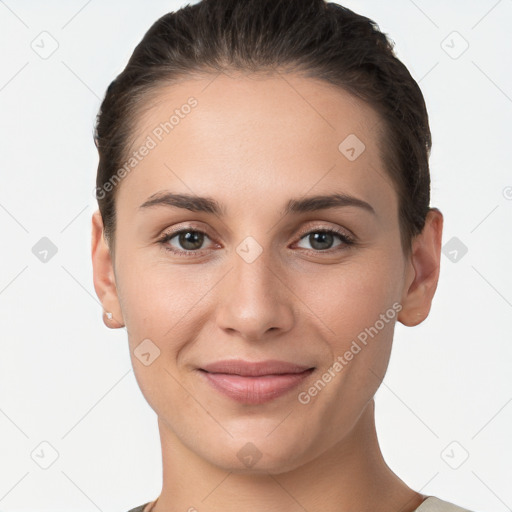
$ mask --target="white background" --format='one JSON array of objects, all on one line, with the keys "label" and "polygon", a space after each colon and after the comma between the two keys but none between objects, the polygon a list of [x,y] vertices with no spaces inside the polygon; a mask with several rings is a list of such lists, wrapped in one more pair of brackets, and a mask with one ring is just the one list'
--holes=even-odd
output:
[{"label": "white background", "polygon": [[[0,229],[1,235],[0,272],[1,355],[0,360],[0,511],[124,511],[156,498],[161,489],[161,458],[156,416],[144,400],[132,373],[125,329],[109,330],[102,324],[102,310],[93,288],[90,255],[90,217],[97,206],[93,195],[97,158],[92,136],[95,117],[107,85],[121,71],[136,44],[156,18],[184,4],[174,1],[99,0],[47,1],[0,0],[0,131],[1,145]],[[512,377],[512,347],[510,331],[512,312],[512,173],[511,169],[512,73],[512,0],[451,1],[397,0],[392,2],[350,0],[346,6],[375,20],[396,43],[396,51],[421,86],[429,110],[433,141],[431,163],[432,205],[441,209],[445,217],[443,245],[455,236],[469,251],[455,263],[443,254],[440,281],[429,318],[417,328],[398,325],[389,370],[377,395],[377,430],[386,462],[410,487],[478,512],[512,511]],[[40,262],[31,249],[42,237],[48,237],[59,250],[47,263]],[[44,36],[46,49],[52,44],[46,30],[59,45],[56,51],[44,60],[32,49]],[[47,442],[60,454],[47,470],[37,465],[52,455]]]}]

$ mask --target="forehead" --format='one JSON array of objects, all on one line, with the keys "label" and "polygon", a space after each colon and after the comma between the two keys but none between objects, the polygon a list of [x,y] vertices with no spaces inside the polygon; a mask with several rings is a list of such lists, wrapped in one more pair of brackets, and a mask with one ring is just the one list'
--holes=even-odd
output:
[{"label": "forehead", "polygon": [[396,214],[394,189],[381,161],[380,147],[382,124],[379,116],[369,105],[345,91],[324,82],[293,74],[257,75],[227,75],[223,73],[187,79],[154,92],[143,107],[136,123],[135,140],[131,152],[140,150],[145,145],[149,147],[130,170],[118,192],[118,202],[127,200],[132,206],[139,205],[153,193],[163,189],[202,195],[214,195],[222,202],[227,204],[239,198],[262,206],[266,197],[284,195],[282,200],[310,193],[341,191],[360,196],[388,215]]}]

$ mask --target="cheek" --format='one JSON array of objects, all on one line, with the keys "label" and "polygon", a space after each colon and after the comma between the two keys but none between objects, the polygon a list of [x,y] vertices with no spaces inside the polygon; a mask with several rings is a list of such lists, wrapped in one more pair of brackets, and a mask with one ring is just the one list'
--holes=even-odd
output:
[{"label": "cheek", "polygon": [[119,285],[118,290],[124,318],[128,330],[140,336],[153,336],[157,339],[161,339],[166,336],[172,336],[174,329],[182,332],[187,320],[194,311],[194,305],[206,295],[215,282],[210,273],[201,272],[195,265],[183,265],[171,264],[163,258],[157,258],[152,261],[142,257],[120,258],[118,276]]},{"label": "cheek", "polygon": [[[295,292],[307,306],[307,310],[321,321],[316,323],[326,334],[327,338],[332,340],[333,349],[344,351],[346,344],[377,322],[383,337],[391,335],[390,327],[396,320],[398,304],[401,294],[400,268],[391,257],[382,252],[376,255],[370,255],[368,250],[368,256],[347,260],[347,264],[334,266],[327,272],[318,273],[316,276],[297,280],[293,287]],[[386,320],[382,326],[381,315],[387,314]]]},{"label": "cheek", "polygon": [[195,338],[200,327],[193,320],[197,311],[194,307],[208,291],[208,284],[191,275],[192,265],[188,266],[188,271],[184,272],[181,266],[152,262],[142,258],[132,257],[120,258],[118,269],[118,293],[128,336],[131,360],[137,382],[143,395],[152,408],[165,416],[166,406],[171,409],[179,404],[181,408],[188,396],[178,382],[173,362],[188,340]]},{"label": "cheek", "polygon": [[[340,267],[326,279],[317,280],[317,285],[325,282],[329,286],[302,286],[301,293],[307,294],[307,302],[313,311],[317,312],[321,321],[315,324],[320,328],[325,329],[325,338],[330,355],[324,362],[320,379],[329,383],[321,393],[314,406],[319,412],[318,417],[331,416],[333,426],[343,424],[349,429],[349,422],[353,421],[378,388],[384,376],[390,357],[395,323],[401,306],[399,302],[400,268],[393,264],[393,260],[382,254],[378,257]],[[345,408],[332,408],[333,403],[343,403]]]}]

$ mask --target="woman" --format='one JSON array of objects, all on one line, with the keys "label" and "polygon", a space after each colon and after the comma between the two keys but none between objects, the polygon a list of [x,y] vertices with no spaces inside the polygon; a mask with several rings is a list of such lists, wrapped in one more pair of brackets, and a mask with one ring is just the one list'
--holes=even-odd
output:
[{"label": "woman", "polygon": [[438,281],[443,218],[440,210],[430,207],[429,155],[432,141],[422,92],[375,23],[339,5],[318,0],[205,0],[161,17],[144,36],[123,72],[109,86],[98,116],[95,138],[100,157],[96,190],[99,206],[92,219],[94,286],[105,310],[104,321],[111,329],[126,326],[135,376],[145,398],[157,414],[162,449],[163,485],[159,498],[130,512],[209,511],[306,511],[460,512],[466,509],[409,488],[384,462],[375,431],[374,396],[387,370],[396,320],[411,327],[427,318]]}]

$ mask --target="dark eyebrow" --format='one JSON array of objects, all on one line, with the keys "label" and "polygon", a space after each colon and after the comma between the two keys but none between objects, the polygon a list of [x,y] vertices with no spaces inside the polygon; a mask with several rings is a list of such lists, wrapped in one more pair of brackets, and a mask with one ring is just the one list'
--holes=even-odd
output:
[{"label": "dark eyebrow", "polygon": [[153,207],[158,205],[162,205],[185,209],[196,212],[202,212],[214,214],[221,217],[225,216],[225,209],[215,200],[208,197],[203,197],[187,194],[176,194],[164,191],[151,195],[138,209]]},{"label": "dark eyebrow", "polygon": [[[203,197],[187,194],[176,194],[163,191],[152,195],[138,208],[147,208],[159,205],[185,209],[196,212],[203,212],[213,214],[224,218],[226,210],[219,202],[212,198],[208,197]],[[365,210],[376,216],[374,208],[368,203],[360,199],[350,195],[337,193],[338,194],[312,196],[299,199],[290,199],[281,213],[283,215],[290,213],[301,213],[339,207],[354,206]]]},{"label": "dark eyebrow", "polygon": [[312,196],[300,199],[291,199],[282,213],[284,214],[293,213],[299,213],[334,208],[349,206],[354,206],[366,210],[376,216],[376,213],[373,207],[368,203],[360,199],[350,195],[341,193],[337,193],[330,195],[322,195]]}]

